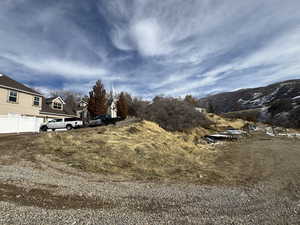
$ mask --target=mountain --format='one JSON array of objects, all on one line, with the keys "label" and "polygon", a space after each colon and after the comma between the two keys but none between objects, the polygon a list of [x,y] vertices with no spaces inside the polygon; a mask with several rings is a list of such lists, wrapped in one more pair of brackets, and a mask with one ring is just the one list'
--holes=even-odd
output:
[{"label": "mountain", "polygon": [[199,100],[199,107],[205,108],[218,114],[222,114],[228,117],[236,117],[258,121],[267,122],[275,125],[287,127],[300,128],[300,79],[296,80],[290,80],[277,83],[262,87],[245,89],[208,96]]}]

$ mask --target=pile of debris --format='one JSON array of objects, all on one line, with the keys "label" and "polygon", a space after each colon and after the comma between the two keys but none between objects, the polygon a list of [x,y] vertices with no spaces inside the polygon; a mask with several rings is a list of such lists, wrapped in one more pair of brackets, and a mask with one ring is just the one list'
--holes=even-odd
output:
[{"label": "pile of debris", "polygon": [[226,131],[213,134],[204,136],[204,138],[207,142],[208,143],[215,143],[218,141],[236,141],[246,136],[248,136],[248,132],[242,130],[232,129],[227,129]]},{"label": "pile of debris", "polygon": [[266,127],[265,126],[264,131],[267,135],[275,137],[276,136],[283,136],[293,138],[300,138],[300,132],[296,130],[289,129],[280,127]]}]

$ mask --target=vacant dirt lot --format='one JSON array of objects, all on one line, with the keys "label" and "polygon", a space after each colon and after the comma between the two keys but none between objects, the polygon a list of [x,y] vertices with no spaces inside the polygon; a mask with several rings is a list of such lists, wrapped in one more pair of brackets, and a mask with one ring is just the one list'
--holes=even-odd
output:
[{"label": "vacant dirt lot", "polygon": [[261,134],[257,134],[240,142],[226,145],[219,145],[215,159],[207,169],[208,173],[203,175],[212,176],[201,184],[201,178],[194,182],[177,182],[173,180],[161,180],[143,181],[123,180],[111,175],[98,173],[88,173],[75,167],[71,167],[64,162],[53,161],[51,157],[55,156],[38,150],[33,144],[37,136],[31,135],[0,137],[0,224],[131,224],[256,224],[270,225],[285,224],[300,224],[300,140],[284,138],[271,138]]}]

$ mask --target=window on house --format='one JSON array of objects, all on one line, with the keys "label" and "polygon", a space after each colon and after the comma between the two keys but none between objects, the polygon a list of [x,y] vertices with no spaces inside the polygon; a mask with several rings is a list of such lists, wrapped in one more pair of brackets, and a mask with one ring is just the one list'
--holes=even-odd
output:
[{"label": "window on house", "polygon": [[62,104],[60,103],[54,102],[53,104],[53,108],[56,109],[57,109],[61,110],[62,108]]},{"label": "window on house", "polygon": [[80,119],[76,117],[72,117],[74,118],[67,118],[66,117],[65,122],[78,121]]},{"label": "window on house", "polygon": [[17,100],[17,96],[18,96],[16,91],[9,91],[9,102],[15,102],[16,104]]},{"label": "window on house", "polygon": [[39,106],[40,104],[40,98],[38,97],[34,97],[33,105],[35,106]]}]

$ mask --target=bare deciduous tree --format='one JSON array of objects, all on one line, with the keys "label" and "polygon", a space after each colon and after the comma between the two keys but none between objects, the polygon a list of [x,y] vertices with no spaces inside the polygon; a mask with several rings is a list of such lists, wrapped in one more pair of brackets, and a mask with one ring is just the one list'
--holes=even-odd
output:
[{"label": "bare deciduous tree", "polygon": [[208,119],[207,119],[205,115],[197,111],[194,106],[187,102],[186,101],[174,98],[159,97],[155,97],[152,104],[146,105],[145,109],[138,114],[138,116],[144,119],[152,121],[157,123],[163,128],[170,131],[184,131],[199,126],[204,127],[208,127],[213,123]]},{"label": "bare deciduous tree", "polygon": [[196,107],[198,103],[198,99],[194,97],[191,95],[186,95],[184,99],[184,101],[185,101],[195,107]]}]

